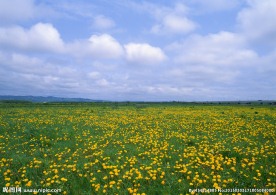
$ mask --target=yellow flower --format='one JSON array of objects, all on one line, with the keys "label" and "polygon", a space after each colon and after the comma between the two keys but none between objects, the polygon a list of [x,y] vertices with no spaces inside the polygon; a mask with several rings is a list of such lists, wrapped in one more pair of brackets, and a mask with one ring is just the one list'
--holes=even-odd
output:
[{"label": "yellow flower", "polygon": [[67,180],[67,179],[63,177],[62,176],[61,181],[66,182]]},{"label": "yellow flower", "polygon": [[25,185],[28,187],[30,187],[32,185],[32,181],[27,181],[29,182]]},{"label": "yellow flower", "polygon": [[129,193],[133,193],[133,190],[130,188],[128,188]]},{"label": "yellow flower", "polygon": [[213,186],[214,188],[215,186],[215,188],[219,186],[218,183],[214,183]]}]

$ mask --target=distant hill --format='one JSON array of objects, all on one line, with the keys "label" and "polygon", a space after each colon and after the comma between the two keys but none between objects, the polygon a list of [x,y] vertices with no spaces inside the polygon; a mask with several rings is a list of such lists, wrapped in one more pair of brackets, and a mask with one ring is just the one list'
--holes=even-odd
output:
[{"label": "distant hill", "polygon": [[[14,103],[32,103],[30,102],[37,103],[42,103],[63,102],[111,102],[113,101],[99,100],[95,100],[84,98],[68,98],[49,96],[45,96],[47,97],[41,96],[18,96],[4,95],[0,95],[0,102],[4,102],[9,103],[9,102]],[[195,101],[191,102],[179,101],[156,102],[155,103],[166,103],[173,104],[171,103],[180,104],[212,104],[217,105],[215,104],[230,105],[234,105],[238,104],[245,105],[276,105],[276,100],[250,100],[248,101]],[[147,102],[142,101],[140,102],[135,102],[137,103],[153,103],[155,102]],[[123,102],[133,102],[131,101],[120,101]]]},{"label": "distant hill", "polygon": [[19,101],[36,102],[104,102],[101,100],[94,100],[82,98],[67,98],[57,97],[49,96],[45,97],[41,96],[6,96],[0,95],[0,101]]}]

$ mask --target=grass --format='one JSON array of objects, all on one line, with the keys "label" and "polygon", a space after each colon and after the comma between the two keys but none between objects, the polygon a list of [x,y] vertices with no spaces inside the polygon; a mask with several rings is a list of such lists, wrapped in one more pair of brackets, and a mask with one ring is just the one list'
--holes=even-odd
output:
[{"label": "grass", "polygon": [[188,194],[190,189],[197,189],[209,188],[218,189],[241,188],[275,189],[276,178],[275,137],[276,110],[274,106],[211,105],[145,104],[141,105],[129,104],[56,104],[0,105],[0,187],[9,187],[61,189],[61,194]]}]

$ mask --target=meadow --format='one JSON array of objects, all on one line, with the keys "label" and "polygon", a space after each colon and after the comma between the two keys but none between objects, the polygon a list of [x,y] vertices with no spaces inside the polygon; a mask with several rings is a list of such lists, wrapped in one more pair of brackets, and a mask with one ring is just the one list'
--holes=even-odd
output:
[{"label": "meadow", "polygon": [[[60,194],[129,194],[133,195],[172,194],[195,194],[188,189],[253,189],[275,189],[276,181],[275,138],[276,140],[276,106],[232,105],[210,105],[148,104],[89,103],[85,104],[0,104],[0,195],[3,187],[20,187],[28,189],[61,189]],[[222,194],[247,194],[230,192]],[[30,194],[41,194],[34,192]]]}]

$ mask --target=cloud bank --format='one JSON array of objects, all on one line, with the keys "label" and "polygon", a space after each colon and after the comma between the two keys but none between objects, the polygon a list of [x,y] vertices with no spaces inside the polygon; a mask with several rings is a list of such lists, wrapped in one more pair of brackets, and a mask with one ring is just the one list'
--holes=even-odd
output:
[{"label": "cloud bank", "polygon": [[276,54],[276,25],[273,19],[276,12],[274,0],[259,1],[255,0],[245,1],[237,1],[213,0],[207,3],[202,0],[178,2],[180,1],[164,2],[155,1],[149,2],[131,2],[122,0],[106,4],[97,0],[93,3],[81,1],[77,4],[67,0],[58,3],[50,2],[46,3],[39,1],[24,1],[24,6],[21,1],[0,1],[0,93],[4,95],[49,95],[67,97],[83,97],[95,99],[118,100],[168,101],[173,100],[189,101],[200,100],[227,100],[276,99],[276,70],[275,66]]}]

